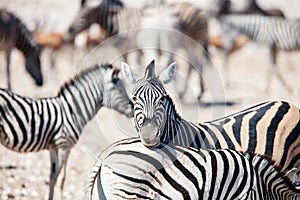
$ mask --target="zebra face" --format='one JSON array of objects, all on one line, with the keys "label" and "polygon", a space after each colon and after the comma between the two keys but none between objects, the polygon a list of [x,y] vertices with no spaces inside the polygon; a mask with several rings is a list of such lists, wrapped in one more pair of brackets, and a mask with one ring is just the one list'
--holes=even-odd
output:
[{"label": "zebra face", "polygon": [[158,76],[155,75],[154,68],[155,64],[153,60],[147,67],[146,69],[144,78],[137,81],[136,76],[131,69],[126,63],[122,63],[122,69],[123,75],[128,82],[135,84],[132,100],[134,105],[134,118],[135,126],[140,138],[142,143],[146,146],[151,147],[156,146],[160,144],[160,138],[164,129],[165,124],[167,119],[167,113],[165,107],[165,105],[167,94],[163,86],[163,84],[169,83],[173,78],[175,73],[176,66],[174,62]]},{"label": "zebra face", "polygon": [[133,117],[133,105],[127,94],[126,90],[123,83],[119,78],[118,73],[119,75],[119,71],[118,69],[109,68],[106,72],[104,79],[104,86],[103,101],[103,105],[104,105],[117,111],[122,114],[126,115],[128,117]]},{"label": "zebra face", "polygon": [[164,105],[165,101],[165,92],[158,92],[157,85],[150,84],[146,83],[137,89],[132,98],[134,107],[134,116],[135,126],[141,139],[142,143],[146,146],[151,146],[151,147],[159,145],[160,141],[161,134],[164,128],[167,113],[166,113]]}]

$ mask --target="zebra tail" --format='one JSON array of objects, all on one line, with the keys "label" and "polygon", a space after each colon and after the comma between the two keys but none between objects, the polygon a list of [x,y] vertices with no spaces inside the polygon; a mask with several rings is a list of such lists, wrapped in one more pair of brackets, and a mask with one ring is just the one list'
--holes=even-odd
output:
[{"label": "zebra tail", "polygon": [[98,158],[93,167],[91,171],[88,176],[87,180],[84,186],[83,192],[83,196],[82,200],[92,200],[93,195],[93,191],[95,183],[96,180],[100,172],[102,164],[102,159]]}]

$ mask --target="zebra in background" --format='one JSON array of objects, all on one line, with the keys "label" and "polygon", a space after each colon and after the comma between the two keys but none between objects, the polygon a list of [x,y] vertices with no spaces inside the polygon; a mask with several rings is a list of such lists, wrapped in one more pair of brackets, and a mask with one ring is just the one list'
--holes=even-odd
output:
[{"label": "zebra in background", "polygon": [[220,20],[223,26],[227,29],[234,30],[241,34],[245,35],[252,40],[267,47],[269,52],[269,63],[267,83],[267,90],[269,90],[271,79],[271,75],[275,74],[279,81],[285,86],[287,90],[291,92],[292,90],[285,80],[279,72],[276,65],[277,54],[279,50],[290,51],[296,51],[300,49],[300,21],[298,20],[287,19],[280,17],[272,16],[250,15],[240,15],[231,14],[227,15],[221,15]]},{"label": "zebra in background", "polygon": [[0,9],[0,50],[4,50],[6,54],[6,63],[7,81],[7,85],[8,89],[11,89],[10,61],[12,48],[17,47],[24,54],[25,58],[25,65],[26,69],[35,81],[36,85],[41,86],[43,83],[43,77],[41,72],[40,61],[40,49],[34,38],[31,33],[19,18],[12,13],[7,11],[6,9]]},{"label": "zebra in background", "polygon": [[[201,76],[203,71],[202,65],[206,66],[210,64],[208,49],[208,34],[207,19],[203,11],[198,8],[194,4],[186,2],[181,2],[167,3],[163,1],[152,1],[142,8],[137,6],[128,5],[128,2],[117,0],[110,1],[104,0],[98,6],[90,8],[84,5],[79,15],[70,26],[68,30],[70,37],[73,37],[81,31],[90,27],[92,23],[97,23],[106,33],[105,37],[108,38],[118,34],[118,39],[114,45],[119,49],[123,49],[126,53],[132,50],[140,50],[139,55],[143,54],[145,58],[146,63],[154,58],[159,59],[163,50],[170,51],[170,57],[166,59],[168,63],[174,61],[174,55],[180,48],[184,49],[187,54],[187,61],[189,65],[186,78],[188,80],[194,67],[199,75],[199,90],[198,99],[200,99],[204,91],[204,83]],[[137,64],[141,62],[141,57],[127,57],[132,63]],[[182,98],[187,88],[187,82],[186,81],[178,95]]]},{"label": "zebra in background", "polygon": [[88,178],[84,188],[84,199],[186,199],[261,199],[299,199],[300,191],[295,188],[288,179],[284,178],[280,172],[265,158],[261,156],[248,154],[245,156],[238,152],[231,150],[208,150],[169,145],[162,143],[154,148],[147,148],[141,143],[139,138],[129,138],[115,143],[106,149],[98,158]]},{"label": "zebra in background", "polygon": [[[143,144],[150,147],[156,146],[161,142],[198,148],[229,149],[245,152],[252,152],[256,154],[269,156],[274,160],[276,165],[282,166],[282,172],[295,168],[300,171],[300,117],[299,108],[292,104],[280,101],[274,101],[262,103],[246,109],[237,113],[215,120],[203,123],[192,123],[185,120],[177,113],[175,106],[171,98],[167,93],[163,86],[171,81],[174,76],[176,67],[175,62],[157,76],[155,75],[155,64],[153,60],[147,67],[143,78],[137,80],[137,76],[125,62],[121,64],[123,76],[127,81],[134,85],[132,92],[132,99],[134,106],[134,125]],[[295,183],[299,180],[295,177],[291,177]]]},{"label": "zebra in background", "polygon": [[[179,57],[185,57],[177,52],[179,49],[183,49],[186,54],[186,60],[188,63],[188,68],[186,78],[178,97],[182,99],[187,89],[187,80],[190,80],[192,70],[195,69],[199,80],[199,91],[197,97],[200,100],[204,91],[203,70],[203,66],[209,66],[210,62],[208,48],[208,22],[205,13],[194,4],[186,2],[163,3],[156,5],[151,5],[146,7],[142,10],[140,29],[137,35],[137,46],[143,49],[146,64],[150,62],[154,59],[159,60],[158,50],[162,51],[166,51],[169,56],[167,62],[170,63],[174,62],[174,56],[179,54]],[[159,62],[161,66],[166,62]],[[149,49],[150,46],[153,49]]]},{"label": "zebra in background", "polygon": [[63,168],[63,176],[61,188],[62,193],[66,170],[66,164],[71,149],[77,142],[84,127],[96,114],[99,109],[103,106],[113,109],[129,117],[133,116],[132,104],[128,97],[122,82],[118,76],[119,70],[115,69],[110,65],[105,65],[101,66],[96,66],[83,72],[62,87],[58,95],[52,98],[32,99],[20,96],[4,89],[0,89],[0,141],[8,149],[18,152],[35,152],[46,149],[50,151],[50,159],[51,163],[50,176],[50,188],[49,199],[53,199],[54,189],[58,176]]},{"label": "zebra in background", "polygon": [[229,56],[234,50],[237,42],[244,41],[242,44],[248,41],[248,37],[242,34],[238,31],[227,26],[222,25],[220,21],[220,16],[228,14],[238,14],[236,15],[243,14],[255,15],[270,16],[275,16],[285,18],[284,14],[281,10],[272,8],[264,8],[264,9],[259,6],[255,0],[236,1],[230,0],[223,0],[219,13],[217,13],[215,17],[221,27],[223,33],[222,36],[222,48],[224,57],[223,58],[223,64],[224,76],[227,83],[229,83],[228,78],[228,62]]}]

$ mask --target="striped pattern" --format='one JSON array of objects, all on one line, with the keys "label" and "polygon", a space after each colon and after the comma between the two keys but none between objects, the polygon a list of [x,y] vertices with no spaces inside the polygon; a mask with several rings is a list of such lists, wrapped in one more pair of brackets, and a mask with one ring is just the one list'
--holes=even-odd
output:
[{"label": "striped pattern", "polygon": [[89,120],[91,120],[102,106],[112,108],[130,117],[133,115],[132,104],[129,99],[122,83],[118,77],[119,70],[114,69],[111,65],[105,65],[103,66],[96,66],[81,73],[74,79],[64,85],[57,96],[52,98],[32,99],[15,94],[7,90],[1,89],[0,92],[0,142],[9,149],[19,152],[34,152],[46,149],[50,150],[51,163],[50,180],[50,192],[49,199],[53,199],[53,191],[58,175],[63,167],[65,172],[66,164],[71,147],[75,145],[79,138],[82,130]]},{"label": "striped pattern", "polygon": [[93,23],[97,23],[104,30],[106,34],[106,38],[113,36],[119,33],[125,32],[133,29],[138,28],[140,16],[140,12],[137,8],[125,7],[122,1],[116,0],[110,1],[112,0],[103,0],[98,6],[90,7],[83,7],[78,16],[70,26],[68,30],[70,36],[74,37],[81,31],[89,28]]},{"label": "striped pattern", "polygon": [[[197,74],[201,75],[203,71],[203,67],[210,64],[208,48],[208,22],[204,12],[191,3],[183,2],[166,3],[162,2],[158,3],[153,1],[142,9],[127,5],[122,1],[117,0],[111,1],[104,0],[98,6],[91,8],[87,7],[83,7],[79,15],[70,26],[68,31],[71,37],[75,37],[79,32],[88,28],[93,23],[99,24],[106,34],[106,38],[119,34],[111,40],[114,45],[120,50],[120,54],[126,54],[132,51],[142,50],[143,55],[143,59],[137,56],[131,60],[138,64],[141,59],[147,63],[154,59],[163,61],[161,64],[174,61],[174,57],[179,49],[184,49],[186,53],[183,57],[190,62],[188,64],[189,67],[186,79],[188,80],[194,68]],[[199,93],[198,98],[201,98],[204,91],[204,83],[202,77],[199,75]],[[187,84],[185,81],[179,96],[183,97],[187,89]]]},{"label": "striped pattern", "polygon": [[[287,102],[277,101],[267,102],[259,104],[234,114],[215,120],[203,123],[192,123],[185,120],[176,112],[175,106],[172,100],[167,94],[160,79],[162,74],[166,74],[170,72],[170,68],[165,69],[157,78],[154,72],[154,63],[148,66],[145,73],[145,77],[138,80],[135,84],[132,92],[134,107],[134,116],[135,126],[143,143],[148,146],[154,146],[161,142],[193,147],[200,148],[220,148],[225,149],[229,148],[245,152],[252,152],[261,155],[269,156],[274,160],[276,165],[282,166],[283,171],[294,168],[300,169],[300,117],[299,108],[294,105]],[[130,76],[125,74],[124,77]],[[129,65],[127,70],[130,70]]]},{"label": "striped pattern", "polygon": [[292,51],[300,49],[300,20],[290,20],[280,17],[271,16],[251,15],[225,15],[220,17],[221,22],[238,31],[242,34],[246,35],[251,39],[261,44],[271,46],[275,46],[279,50]]},{"label": "striped pattern", "polygon": [[90,174],[86,184],[84,199],[190,199],[287,199],[297,199],[300,193],[293,186],[289,181],[282,177],[280,173],[270,164],[268,160],[258,156],[250,156],[246,157],[242,154],[232,150],[206,150],[161,144],[155,148],[147,148],[140,142],[139,138],[130,138],[114,143],[100,155]]},{"label": "striped pattern", "polygon": [[32,34],[22,22],[18,17],[4,9],[0,9],[0,50],[5,50],[6,54],[7,79],[8,89],[11,89],[10,66],[9,67],[10,61],[10,55],[13,48],[17,48],[24,54],[25,58],[25,65],[26,69],[35,81],[35,83],[40,87],[43,83],[43,79],[41,71],[40,62],[40,49],[34,38]]},{"label": "striped pattern", "polygon": [[250,15],[222,15],[220,18],[221,23],[226,29],[233,30],[248,37],[252,40],[264,46],[268,47],[269,59],[269,70],[272,70],[268,73],[267,86],[267,91],[271,84],[271,75],[275,74],[279,81],[285,86],[287,90],[291,92],[292,88],[288,85],[286,81],[278,71],[276,68],[276,64],[277,56],[279,50],[290,51],[296,51],[300,50],[300,20],[291,20],[280,17],[272,16]]}]

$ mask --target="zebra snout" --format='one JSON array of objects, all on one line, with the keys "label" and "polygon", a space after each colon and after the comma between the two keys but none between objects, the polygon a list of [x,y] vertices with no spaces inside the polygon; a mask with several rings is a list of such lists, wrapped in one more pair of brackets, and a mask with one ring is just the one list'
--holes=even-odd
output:
[{"label": "zebra snout", "polygon": [[[150,147],[156,146],[158,145],[160,140],[159,135],[159,128],[155,125],[152,123],[148,123],[141,127],[141,128],[139,132],[139,135],[143,144],[146,146],[152,146]],[[148,118],[147,120],[149,120]]]},{"label": "zebra snout", "polygon": [[42,77],[37,79],[36,80],[36,85],[41,86],[43,85],[43,78]]}]

